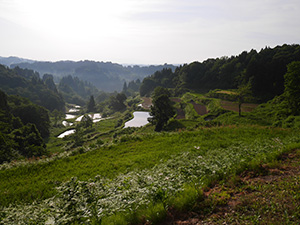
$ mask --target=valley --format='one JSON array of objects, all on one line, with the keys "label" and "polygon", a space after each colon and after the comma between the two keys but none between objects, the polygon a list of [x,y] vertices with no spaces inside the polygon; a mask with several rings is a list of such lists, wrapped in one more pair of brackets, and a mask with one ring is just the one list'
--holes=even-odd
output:
[{"label": "valley", "polygon": [[[299,201],[299,171],[295,171],[299,164],[300,134],[299,88],[300,60],[300,47],[285,45],[270,49],[263,49],[259,52],[250,51],[231,58],[213,59],[181,66],[174,69],[164,68],[141,80],[125,81],[121,91],[104,92],[86,81],[71,76],[63,78],[57,83],[50,73],[41,78],[39,73],[29,69],[0,67],[0,120],[0,224],[197,224],[274,224],[275,220],[267,216],[269,211],[282,224],[298,224],[300,220]],[[278,67],[287,69],[274,72],[274,65],[279,62]],[[263,68],[257,69],[263,62],[267,65]],[[279,193],[286,193],[284,200]]]}]

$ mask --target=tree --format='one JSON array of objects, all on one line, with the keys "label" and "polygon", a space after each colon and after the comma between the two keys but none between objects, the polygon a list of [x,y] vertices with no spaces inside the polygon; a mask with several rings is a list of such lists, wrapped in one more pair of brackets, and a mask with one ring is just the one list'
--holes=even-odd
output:
[{"label": "tree", "polygon": [[95,112],[96,110],[94,96],[92,95],[91,94],[90,99],[87,105],[87,112]]},{"label": "tree", "polygon": [[15,129],[11,134],[15,143],[15,144],[14,148],[17,149],[20,154],[26,157],[39,156],[40,156],[47,153],[46,149],[45,148],[46,146],[35,125],[33,124],[28,123],[28,124],[19,129]]},{"label": "tree", "polygon": [[64,117],[64,113],[60,111],[59,112],[56,108],[54,111],[53,109],[52,115],[54,118],[54,125],[56,128],[58,121],[59,121]]},{"label": "tree", "polygon": [[123,93],[119,93],[115,96],[110,96],[109,102],[109,106],[112,110],[116,111],[120,111],[126,108],[126,105],[124,103],[125,100],[127,99],[125,94]]},{"label": "tree", "polygon": [[158,88],[157,86],[154,90],[153,94],[153,98],[156,98],[162,95],[168,95],[166,96],[170,97],[170,91],[169,93],[168,89],[164,88],[160,86]]},{"label": "tree", "polygon": [[150,114],[152,117],[148,121],[155,125],[155,131],[156,131],[160,132],[164,127],[167,123],[170,118],[174,116],[175,113],[172,106],[171,101],[166,93],[167,91],[166,89],[159,87],[154,90],[154,94],[155,92],[157,94],[153,96],[153,106],[151,106],[151,110]]},{"label": "tree", "polygon": [[81,118],[80,126],[84,127],[85,128],[92,127],[93,123],[93,122],[92,118],[88,115],[84,115],[82,119]]},{"label": "tree", "polygon": [[126,93],[127,89],[127,85],[126,80],[123,85],[122,92],[125,93]]},{"label": "tree", "polygon": [[8,98],[8,102],[11,109],[11,113],[16,117],[19,117],[24,125],[28,124],[29,123],[35,124],[36,127],[39,131],[42,137],[45,138],[49,136],[50,134],[50,121],[48,111],[44,107],[34,104],[27,99],[23,98],[19,96],[9,96]]},{"label": "tree", "polygon": [[251,90],[252,86],[251,84],[251,80],[246,84],[242,84],[238,86],[237,95],[239,111],[239,116],[241,116],[241,107],[244,102],[245,102],[245,98],[251,94],[252,93]]},{"label": "tree", "polygon": [[299,115],[300,111],[300,61],[296,61],[289,64],[288,64],[287,68],[287,72],[284,77],[285,79],[285,89],[284,93],[287,100],[289,104],[290,109],[291,109],[293,114],[295,115]]}]

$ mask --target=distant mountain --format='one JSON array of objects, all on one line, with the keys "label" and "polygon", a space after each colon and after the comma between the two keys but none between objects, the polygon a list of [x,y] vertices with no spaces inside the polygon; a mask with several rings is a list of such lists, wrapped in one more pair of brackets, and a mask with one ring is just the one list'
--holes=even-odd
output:
[{"label": "distant mountain", "polygon": [[[140,66],[136,65],[132,66],[124,66],[120,64],[109,62],[102,62],[90,61],[84,60],[86,61],[77,61],[79,62],[71,61],[45,62],[41,61],[18,62],[9,64],[11,68],[17,67],[29,69],[36,71],[41,75],[46,74],[51,74],[55,77],[61,78],[70,75],[76,77],[84,81],[88,81],[98,88],[103,91],[111,92],[116,91],[121,91],[125,80],[127,82],[138,79],[142,80],[147,76],[151,75],[157,71],[161,70],[165,68],[169,68],[175,70],[176,66],[168,64],[160,65]],[[4,60],[2,57],[2,63]]]},{"label": "distant mountain", "polygon": [[9,67],[13,64],[24,63],[32,63],[36,61],[33,60],[25,59],[17,57],[12,56],[8,57],[1,57],[0,55],[0,64],[5,65]]}]

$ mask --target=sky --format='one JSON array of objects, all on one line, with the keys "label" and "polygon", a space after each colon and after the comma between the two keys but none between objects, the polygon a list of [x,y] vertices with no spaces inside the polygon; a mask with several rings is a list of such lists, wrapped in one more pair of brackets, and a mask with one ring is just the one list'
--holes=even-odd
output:
[{"label": "sky", "polygon": [[187,63],[225,56],[239,55],[242,51],[259,50],[267,46],[272,47],[284,44],[300,44],[300,0],[294,0],[104,0],[0,0],[0,57],[16,56],[29,59],[46,61],[73,60],[77,61],[82,60],[108,61],[125,64],[162,64],[167,63],[178,64]]}]

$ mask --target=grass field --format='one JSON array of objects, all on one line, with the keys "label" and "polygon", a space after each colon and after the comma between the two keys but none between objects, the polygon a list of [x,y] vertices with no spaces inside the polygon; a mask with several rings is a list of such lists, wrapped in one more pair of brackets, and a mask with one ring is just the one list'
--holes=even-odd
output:
[{"label": "grass field", "polygon": [[[12,212],[11,207],[5,208],[13,202],[19,211],[24,203],[29,203],[30,207],[23,210],[31,210],[36,201],[41,202],[41,209],[49,210],[48,205],[42,200],[54,197],[56,203],[68,200],[59,198],[61,191],[55,187],[61,187],[64,191],[68,190],[70,183],[74,186],[84,184],[71,182],[73,176],[87,185],[92,182],[99,186],[99,182],[110,188],[101,193],[97,192],[90,193],[95,202],[101,194],[107,201],[113,197],[109,194],[114,189],[124,185],[127,187],[120,188],[120,194],[128,201],[133,201],[132,204],[118,205],[116,209],[108,209],[96,218],[111,218],[109,211],[116,212],[128,212],[122,220],[127,220],[131,207],[143,208],[146,204],[154,204],[152,210],[158,210],[160,214],[165,212],[164,204],[178,204],[176,198],[181,191],[184,195],[185,186],[195,182],[200,185],[187,190],[196,193],[201,186],[209,184],[213,180],[222,179],[230,174],[235,174],[247,168],[254,168],[264,162],[275,159],[280,153],[293,144],[298,143],[298,134],[290,130],[278,129],[271,129],[255,126],[245,127],[222,127],[197,130],[193,131],[152,134],[144,134],[137,131],[131,135],[125,135],[117,144],[93,150],[89,152],[56,160],[48,163],[39,163],[0,171],[1,182],[0,187],[0,202],[5,212],[5,219]],[[46,214],[36,209],[35,215],[45,222]],[[63,213],[76,221],[69,211],[59,208]],[[103,207],[103,205],[92,206],[86,203],[86,210],[90,211],[94,207]],[[134,180],[139,179],[141,183],[137,186]],[[144,178],[149,176],[154,180],[150,181]],[[91,217],[81,215],[88,221]],[[28,217],[19,217],[26,222]],[[139,213],[144,214],[150,213],[146,210]],[[149,219],[156,220],[151,213]],[[102,177],[99,181],[94,178],[99,176]],[[152,186],[153,182],[157,182],[157,186]],[[76,205],[76,210],[80,211],[80,207]],[[85,185],[82,190],[87,190]],[[128,179],[125,185],[124,179]],[[138,198],[141,204],[137,203]]]}]

